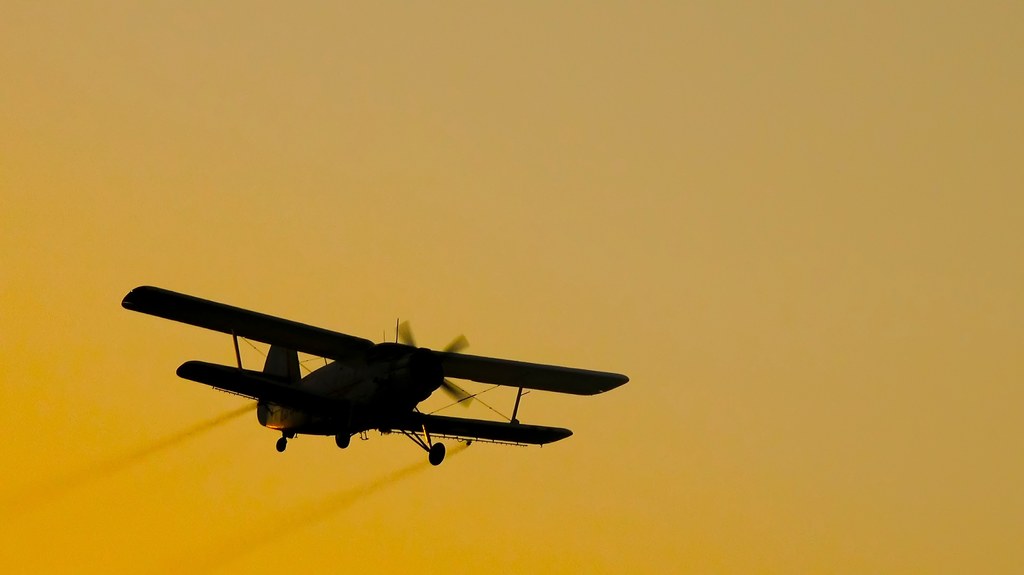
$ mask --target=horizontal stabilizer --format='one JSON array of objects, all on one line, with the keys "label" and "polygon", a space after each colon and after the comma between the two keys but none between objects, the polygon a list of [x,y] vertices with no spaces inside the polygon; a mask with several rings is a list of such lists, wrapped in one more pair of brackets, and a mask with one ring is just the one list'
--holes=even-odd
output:
[{"label": "horizontal stabilizer", "polygon": [[141,286],[130,291],[122,301],[122,306],[127,309],[254,340],[322,357],[340,360],[360,355],[374,345],[370,340],[296,322],[151,286]]},{"label": "horizontal stabilizer", "polygon": [[628,377],[620,374],[548,365],[446,352],[435,352],[441,361],[445,377],[469,380],[506,386],[582,395],[591,395],[605,392],[620,386],[628,382]]},{"label": "horizontal stabilizer", "polygon": [[381,431],[394,430],[422,433],[424,428],[431,434],[463,438],[515,443],[541,445],[564,439],[572,435],[571,430],[562,428],[441,416],[416,413],[411,413],[401,416],[381,427]]}]

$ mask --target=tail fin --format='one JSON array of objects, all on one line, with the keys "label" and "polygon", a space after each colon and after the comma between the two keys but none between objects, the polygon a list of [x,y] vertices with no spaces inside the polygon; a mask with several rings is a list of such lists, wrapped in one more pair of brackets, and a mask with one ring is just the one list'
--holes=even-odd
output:
[{"label": "tail fin", "polygon": [[297,352],[280,346],[276,346],[272,345],[268,353],[263,371],[266,374],[285,378],[291,383],[295,383],[299,381],[301,377]]}]

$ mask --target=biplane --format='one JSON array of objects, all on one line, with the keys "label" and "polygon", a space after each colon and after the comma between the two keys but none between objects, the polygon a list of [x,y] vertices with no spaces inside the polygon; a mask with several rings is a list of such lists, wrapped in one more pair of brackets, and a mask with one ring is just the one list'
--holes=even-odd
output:
[{"label": "biplane", "polygon": [[[520,423],[517,417],[524,389],[590,396],[625,385],[629,378],[620,374],[461,354],[468,343],[462,335],[440,351],[417,346],[406,322],[396,328],[396,341],[381,343],[151,286],[132,289],[122,300],[123,308],[232,335],[236,365],[223,365],[199,361],[187,361],[177,368],[177,376],[255,400],[258,423],[281,433],[275,447],[282,453],[290,440],[300,434],[334,436],[338,448],[348,448],[352,436],[376,429],[383,433],[401,432],[426,451],[430,463],[437,466],[444,460],[445,446],[434,439],[478,440],[525,445],[543,445],[572,436],[570,429]],[[510,421],[473,419],[422,413],[417,406],[439,389],[459,402],[472,401],[474,396],[450,380],[459,379],[518,388]],[[238,341],[240,337],[270,345],[262,371],[243,367]],[[300,369],[299,352],[324,359],[324,365],[304,375]]]}]

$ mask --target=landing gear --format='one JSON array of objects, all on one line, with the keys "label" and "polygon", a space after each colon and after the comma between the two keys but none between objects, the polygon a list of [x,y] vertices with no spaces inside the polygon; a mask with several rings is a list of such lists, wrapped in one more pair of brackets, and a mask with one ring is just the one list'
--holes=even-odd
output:
[{"label": "landing gear", "polygon": [[445,456],[446,451],[443,443],[434,443],[429,449],[428,459],[431,465],[436,466],[441,464]]},{"label": "landing gear", "polygon": [[338,427],[341,431],[335,435],[336,445],[343,450],[349,446],[352,434],[348,431],[351,429],[352,410],[352,406],[351,402],[345,402],[340,410],[339,423]]},{"label": "landing gear", "polygon": [[342,432],[344,433],[339,433],[335,436],[336,444],[339,448],[344,449],[348,447],[350,443],[351,435],[346,432]]},{"label": "landing gear", "polygon": [[281,436],[283,437],[279,438],[276,444],[276,448],[278,452],[284,452],[287,446],[287,437]]},{"label": "landing gear", "polygon": [[431,438],[429,433],[424,426],[422,437],[418,434],[403,430],[398,430],[415,443],[428,452],[428,460],[431,465],[436,466],[440,465],[444,459],[446,451],[444,444],[440,443],[434,443]]}]

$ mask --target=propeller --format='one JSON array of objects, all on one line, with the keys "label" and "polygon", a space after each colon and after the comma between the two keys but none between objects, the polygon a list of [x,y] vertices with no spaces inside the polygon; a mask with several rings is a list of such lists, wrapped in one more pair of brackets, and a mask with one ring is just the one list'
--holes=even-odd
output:
[{"label": "propeller", "polygon": [[[441,389],[451,397],[467,408],[472,401],[471,395],[463,389],[448,379],[444,378],[441,385]],[[404,321],[399,324],[397,332],[399,342],[408,346],[417,347],[409,321]],[[459,353],[469,346],[468,339],[463,335],[459,335],[448,344],[442,351],[446,353]]]},{"label": "propeller", "polygon": [[464,335],[460,335],[454,339],[445,347],[443,351],[447,353],[459,353],[463,350],[469,346],[468,339]]},{"label": "propeller", "polygon": [[403,321],[398,325],[397,332],[397,337],[400,343],[414,347],[418,347],[415,342],[415,339],[412,333],[409,321]]}]

